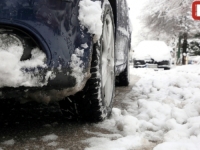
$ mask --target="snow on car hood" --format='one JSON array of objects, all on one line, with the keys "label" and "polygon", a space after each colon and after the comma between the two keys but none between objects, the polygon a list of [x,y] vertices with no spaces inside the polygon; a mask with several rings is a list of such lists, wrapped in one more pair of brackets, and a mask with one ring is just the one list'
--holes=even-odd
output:
[{"label": "snow on car hood", "polygon": [[170,51],[167,45],[162,41],[143,41],[138,44],[138,46],[134,49],[135,51],[133,57],[138,60],[150,59],[151,58],[155,60],[156,61],[169,60],[171,57]]},{"label": "snow on car hood", "polygon": [[47,66],[44,64],[44,60],[46,57],[44,53],[40,50],[37,48],[33,49],[31,53],[32,57],[28,60],[23,61],[19,61],[23,53],[23,47],[21,46],[12,45],[8,47],[7,48],[3,47],[0,48],[0,87],[14,87],[25,86],[29,87],[38,86],[42,86],[47,84],[47,81],[51,74],[51,72],[47,72],[46,77],[46,81],[44,82],[40,82],[41,78],[35,76],[29,72],[24,71],[25,68],[29,68],[29,69],[38,67],[38,66],[43,67],[43,68]]}]

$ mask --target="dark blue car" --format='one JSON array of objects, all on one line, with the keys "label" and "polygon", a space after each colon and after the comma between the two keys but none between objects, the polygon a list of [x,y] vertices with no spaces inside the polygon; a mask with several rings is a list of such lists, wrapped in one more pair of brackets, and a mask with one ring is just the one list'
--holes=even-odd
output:
[{"label": "dark blue car", "polygon": [[77,118],[81,120],[96,121],[104,120],[111,112],[115,90],[115,85],[126,86],[129,84],[128,70],[128,57],[130,48],[131,36],[131,32],[128,11],[129,9],[125,0],[1,0],[0,3],[0,93],[0,99],[15,99],[21,102],[36,101],[46,103],[58,101],[61,109],[64,115],[69,118]]}]

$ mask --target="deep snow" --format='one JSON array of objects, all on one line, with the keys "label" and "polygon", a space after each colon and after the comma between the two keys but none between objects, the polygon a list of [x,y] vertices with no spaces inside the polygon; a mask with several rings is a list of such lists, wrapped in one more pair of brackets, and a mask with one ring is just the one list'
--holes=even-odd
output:
[{"label": "deep snow", "polygon": [[[131,77],[135,78],[135,77],[139,78],[136,84],[131,84],[130,91],[123,96],[125,98],[119,98],[118,100],[123,107],[116,105],[113,109],[111,117],[100,123],[92,125],[100,131],[98,132],[89,129],[94,128],[90,126],[87,128],[83,127],[83,132],[85,132],[85,139],[80,142],[88,145],[85,150],[200,150],[200,103],[199,99],[200,95],[199,91],[200,85],[200,69],[199,65],[187,65],[185,66],[179,66],[175,67],[170,70],[161,70],[157,71],[145,68],[135,69],[130,65]],[[49,134],[40,136],[38,139],[47,145],[53,147],[57,150],[68,150],[64,148],[55,148],[60,147],[59,140],[65,138],[51,131]],[[1,143],[3,147],[0,147],[0,150],[4,147],[15,146],[17,142],[16,136],[10,139],[7,139]],[[86,138],[89,133],[91,138]]]},{"label": "deep snow", "polygon": [[132,91],[128,93],[122,103],[127,104],[127,108],[123,110],[117,108],[113,108],[112,117],[99,124],[96,124],[97,127],[105,129],[113,133],[112,135],[107,135],[96,133],[97,137],[93,137],[84,141],[82,141],[91,145],[85,150],[131,150],[144,150],[142,149],[151,150],[200,150],[200,103],[199,99],[200,95],[199,91],[200,85],[200,69],[198,65],[189,65],[187,66],[182,66],[176,67],[168,71],[163,70],[159,71],[155,71],[152,69],[133,69],[131,66],[131,74],[139,76],[140,80],[132,87]]}]

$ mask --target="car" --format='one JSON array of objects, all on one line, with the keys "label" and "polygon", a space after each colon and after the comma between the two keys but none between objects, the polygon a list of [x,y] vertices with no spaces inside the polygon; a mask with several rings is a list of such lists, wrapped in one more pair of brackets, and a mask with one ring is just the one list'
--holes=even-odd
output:
[{"label": "car", "polygon": [[131,30],[127,4],[126,0],[37,0],[1,0],[0,3],[0,99],[12,100],[14,99],[22,103],[33,101],[41,102],[46,104],[54,102],[58,102],[63,114],[66,118],[89,121],[101,121],[111,114],[115,90],[115,85],[126,86],[129,84],[129,75],[128,68],[129,58],[128,58],[131,42]]},{"label": "car", "polygon": [[200,64],[200,56],[196,55],[198,56],[188,56],[187,59],[187,64],[194,65]]},{"label": "car", "polygon": [[169,48],[164,41],[156,41],[146,40],[148,41],[143,41],[139,43],[135,49],[135,51],[133,57],[134,64],[134,68],[146,68],[144,67],[151,68],[157,68],[170,69],[171,67],[171,63],[172,59],[170,50]]}]

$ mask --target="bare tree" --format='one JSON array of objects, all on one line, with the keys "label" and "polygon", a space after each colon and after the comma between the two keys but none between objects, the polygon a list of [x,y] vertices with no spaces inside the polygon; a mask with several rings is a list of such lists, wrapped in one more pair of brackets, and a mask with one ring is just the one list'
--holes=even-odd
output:
[{"label": "bare tree", "polygon": [[[199,25],[200,27],[200,22],[198,21],[193,20],[192,15],[191,7],[193,0],[149,0],[144,8],[142,18],[144,26],[144,28],[148,28],[148,34],[151,40],[152,39],[157,39],[162,40],[171,45],[174,46],[178,45],[178,58],[180,58],[181,41],[182,41],[187,44],[187,38],[193,36],[198,33],[200,32]],[[185,57],[185,53],[186,45],[185,43],[184,48],[183,57]]]},{"label": "bare tree", "polygon": [[144,8],[142,17],[145,28],[148,28],[150,33],[152,34],[152,37],[163,38],[164,38],[163,34],[165,37],[166,42],[169,42],[168,38],[172,39],[173,41],[175,37],[179,36],[180,33],[185,33],[185,32],[189,33],[188,35],[192,34],[199,31],[198,27],[200,23],[199,22],[195,22],[192,18],[191,11],[191,5],[193,1],[194,0],[149,0],[149,1]]}]

